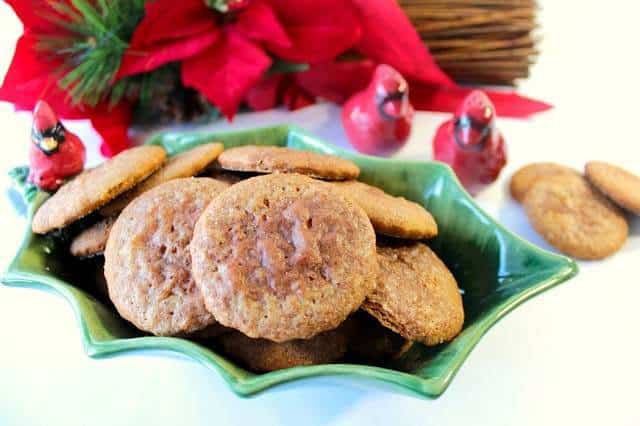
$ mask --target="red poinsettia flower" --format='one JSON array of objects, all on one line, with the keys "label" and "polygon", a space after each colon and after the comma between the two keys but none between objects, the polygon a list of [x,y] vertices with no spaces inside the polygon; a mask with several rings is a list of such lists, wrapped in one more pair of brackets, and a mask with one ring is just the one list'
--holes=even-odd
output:
[{"label": "red poinsettia flower", "polygon": [[360,40],[360,28],[357,9],[348,2],[340,0],[298,0],[295,5],[283,0],[255,0],[234,11],[223,15],[207,7],[203,0],[157,0],[146,4],[144,18],[136,29],[118,74],[118,78],[152,70],[168,62],[180,60],[183,84],[201,92],[229,118],[233,116],[251,88],[260,82],[265,72],[272,65],[272,55],[285,60],[295,62],[314,63],[329,60],[352,47]]},{"label": "red poinsettia flower", "polygon": [[12,102],[17,110],[33,110],[38,100],[46,100],[61,118],[72,119],[89,118],[95,128],[108,143],[101,146],[103,153],[112,154],[129,145],[127,133],[131,120],[130,106],[124,102],[112,107],[103,102],[95,107],[74,104],[68,95],[59,85],[62,65],[61,59],[44,53],[37,47],[40,35],[64,35],[64,30],[44,16],[54,16],[58,13],[49,6],[47,2],[35,0],[30,1],[8,0],[7,1],[24,25],[24,32],[17,42],[13,59],[0,89],[0,100]]},{"label": "red poinsettia flower", "polygon": [[[307,71],[296,73],[285,78],[278,76],[268,76],[251,88],[246,100],[251,108],[259,110],[272,108],[279,104],[286,104],[284,97],[285,89],[303,93],[307,103],[319,98],[341,104],[358,91],[365,89],[372,77],[376,65],[383,62],[390,65],[402,73],[409,83],[412,104],[416,109],[452,112],[472,89],[456,85],[438,66],[404,13],[395,1],[383,0],[351,0],[358,10],[361,36],[354,48],[367,59],[345,61],[331,60],[312,64]],[[514,92],[496,91],[487,91],[500,116],[523,117],[551,108],[548,104],[520,96]]]}]

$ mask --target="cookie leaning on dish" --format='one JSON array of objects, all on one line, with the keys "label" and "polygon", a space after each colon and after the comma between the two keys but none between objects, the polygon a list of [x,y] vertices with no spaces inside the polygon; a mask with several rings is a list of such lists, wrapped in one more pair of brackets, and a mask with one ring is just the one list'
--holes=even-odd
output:
[{"label": "cookie leaning on dish", "polygon": [[64,185],[48,199],[42,205],[33,217],[32,228],[34,233],[43,234],[53,230],[62,228],[91,213],[134,186],[146,178],[157,169],[161,167],[166,157],[164,149],[157,146],[141,146],[124,151],[95,168],[86,170]]},{"label": "cookie leaning on dish", "polygon": [[193,281],[189,248],[195,223],[209,202],[225,190],[228,186],[208,178],[183,178],[169,181],[146,192],[132,201],[122,212],[111,229],[105,252],[105,273],[110,298],[121,316],[142,330],[158,335],[180,335],[196,331],[214,323],[214,318],[206,309],[200,291]]},{"label": "cookie leaning on dish", "polygon": [[640,215],[640,177],[637,176],[619,167],[608,163],[597,161],[591,161],[586,164],[585,169],[585,176],[593,185],[615,203],[624,209],[637,215]]},{"label": "cookie leaning on dish", "polygon": [[347,358],[354,361],[378,364],[387,360],[399,358],[407,352],[412,346],[413,342],[404,338],[390,329],[384,326],[374,317],[362,310],[359,310],[350,317],[352,324],[352,329],[348,343]]},{"label": "cookie leaning on dish", "polygon": [[281,172],[286,173],[297,173],[321,179],[334,180],[355,179],[361,172],[356,164],[348,160],[339,157],[292,149],[283,147],[248,145],[227,150],[220,155],[218,162],[223,169],[235,171],[267,173]]},{"label": "cookie leaning on dish", "polygon": [[428,246],[419,242],[385,241],[379,242],[377,254],[379,269],[376,288],[367,298],[362,307],[382,324],[411,341],[418,341],[428,345],[436,345],[453,339],[462,329],[464,318],[462,299],[455,279],[446,266]]},{"label": "cookie leaning on dish", "polygon": [[174,179],[194,176],[205,170],[207,166],[213,162],[224,150],[224,146],[220,143],[207,143],[196,147],[171,157],[161,168],[149,177],[133,188],[112,201],[100,209],[100,214],[107,217],[116,215],[135,198],[145,192],[163,183]]},{"label": "cookie leaning on dish", "polygon": [[271,371],[293,367],[328,363],[336,361],[346,353],[349,336],[349,319],[335,329],[323,332],[307,340],[299,339],[278,343],[265,339],[252,339],[237,331],[224,334],[217,339],[224,352],[230,356],[240,361],[251,370],[261,372]]},{"label": "cookie leaning on dish", "polygon": [[73,256],[80,257],[89,257],[103,253],[107,242],[110,231],[115,221],[115,217],[108,217],[101,220],[80,232],[72,241],[70,247],[70,252]]},{"label": "cookie leaning on dish", "polygon": [[431,214],[420,205],[400,197],[391,196],[378,188],[361,182],[350,180],[352,181],[335,182],[331,184],[342,194],[361,207],[367,214],[376,232],[390,236],[411,239],[424,239],[436,236],[438,231],[437,225]]},{"label": "cookie leaning on dish", "polygon": [[565,175],[545,177],[537,181],[526,194],[523,201],[524,208],[534,228],[552,245],[567,255],[581,259],[591,260],[604,258],[614,253],[625,243],[628,233],[628,224],[621,211],[580,176]]},{"label": "cookie leaning on dish", "polygon": [[211,202],[198,221],[190,247],[194,278],[203,295],[207,307],[219,322],[254,338],[265,338],[276,342],[310,338],[324,331],[336,328],[349,314],[357,309],[374,287],[377,268],[374,231],[364,211],[343,197],[328,184],[297,174],[273,174],[252,178],[235,184]]}]

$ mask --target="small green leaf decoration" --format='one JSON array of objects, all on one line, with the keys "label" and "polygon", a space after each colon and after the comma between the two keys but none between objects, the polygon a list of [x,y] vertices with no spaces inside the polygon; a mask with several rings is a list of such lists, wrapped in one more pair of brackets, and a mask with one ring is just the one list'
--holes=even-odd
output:
[{"label": "small green leaf decoration", "polygon": [[28,177],[29,171],[29,166],[19,166],[12,169],[8,172],[9,176],[16,185],[24,185]]},{"label": "small green leaf decoration", "polygon": [[28,166],[20,166],[12,169],[8,173],[13,182],[15,189],[21,194],[24,201],[27,205],[33,201],[37,194],[39,190],[35,184],[28,182],[29,168]]}]

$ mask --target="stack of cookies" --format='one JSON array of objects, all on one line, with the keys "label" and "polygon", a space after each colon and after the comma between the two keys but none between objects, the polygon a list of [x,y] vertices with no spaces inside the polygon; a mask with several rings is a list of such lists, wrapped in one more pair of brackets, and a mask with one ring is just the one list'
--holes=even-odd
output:
[{"label": "stack of cookies", "polygon": [[624,245],[630,230],[624,212],[640,216],[640,178],[617,166],[599,161],[593,161],[586,164],[583,174],[571,168],[555,163],[534,163],[523,167],[512,176],[510,187],[513,198],[522,203],[533,226],[549,243],[565,254],[579,259],[592,260],[604,258],[616,252]]},{"label": "stack of cookies", "polygon": [[205,144],[167,160],[162,148],[150,146],[133,148],[74,178],[43,204],[34,217],[32,227],[37,234],[63,228],[90,214],[96,219],[73,239],[69,251],[79,257],[104,255],[104,269],[109,297],[120,315],[141,330],[155,335],[212,339],[220,349],[252,370],[263,371],[335,361],[345,357],[373,363],[404,353],[414,341],[433,346],[451,340],[460,332],[464,321],[462,301],[454,276],[423,240],[437,236],[437,223],[422,206],[358,181],[359,167],[343,158],[277,147],[246,146],[223,151],[222,144]]}]

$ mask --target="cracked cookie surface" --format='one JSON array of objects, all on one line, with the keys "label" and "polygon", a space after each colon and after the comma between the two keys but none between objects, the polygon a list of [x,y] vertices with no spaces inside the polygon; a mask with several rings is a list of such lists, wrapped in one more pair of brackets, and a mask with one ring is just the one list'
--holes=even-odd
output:
[{"label": "cracked cookie surface", "polygon": [[348,324],[343,324],[336,329],[326,331],[306,340],[297,339],[279,343],[264,339],[252,339],[236,331],[219,336],[218,341],[225,353],[240,361],[248,368],[254,371],[263,372],[295,367],[330,363],[340,358],[345,354],[349,337]]},{"label": "cracked cookie surface", "polygon": [[615,203],[624,209],[637,215],[640,215],[640,177],[629,172],[617,166],[608,163],[596,161],[591,161],[586,164],[585,169],[585,175],[589,181]]},{"label": "cracked cookie surface", "polygon": [[121,195],[100,209],[100,214],[104,216],[113,216],[118,214],[135,198],[145,192],[163,183],[174,179],[195,176],[201,172],[218,157],[225,147],[220,143],[207,143],[196,147],[171,157],[167,161],[161,168],[139,184],[130,190]]},{"label": "cracked cookie surface", "polygon": [[189,248],[195,223],[211,200],[228,187],[210,178],[183,178],[169,181],[146,192],[130,203],[121,213],[111,230],[105,252],[105,273],[110,298],[121,316],[142,330],[158,335],[179,335],[194,332],[214,323],[214,317],[207,311],[201,294],[192,277]]},{"label": "cracked cookie surface", "polygon": [[210,312],[224,325],[236,329],[253,338],[263,338],[278,342],[310,338],[323,331],[334,329],[352,312],[356,310],[374,287],[377,268],[375,253],[375,236],[371,223],[362,209],[341,196],[328,184],[297,174],[274,174],[253,178],[237,183],[211,202],[197,223],[191,247],[194,276]]},{"label": "cracked cookie surface", "polygon": [[115,221],[115,217],[108,217],[103,219],[91,226],[85,229],[72,240],[70,247],[70,251],[73,256],[80,257],[88,257],[101,254],[104,252],[110,231]]},{"label": "cracked cookie surface", "polygon": [[567,175],[576,176],[580,175],[578,171],[566,166],[550,162],[539,162],[526,165],[517,170],[512,176],[510,182],[510,191],[513,198],[519,202],[523,201],[525,195],[534,184],[540,179],[545,177],[558,175],[565,176]]},{"label": "cracked cookie surface", "polygon": [[538,180],[527,193],[523,201],[523,205],[531,223],[537,232],[550,244],[569,256],[581,259],[591,260],[604,258],[614,253],[625,243],[628,233],[628,224],[621,210],[580,176],[552,176]]},{"label": "cracked cookie surface", "polygon": [[418,242],[413,243],[385,241],[378,245],[378,258],[379,270],[376,288],[367,298],[362,308],[376,318],[382,324],[411,341],[419,341],[427,345],[436,345],[453,339],[462,329],[464,318],[462,299],[455,279],[447,267],[427,245]]},{"label": "cracked cookie surface", "polygon": [[164,149],[157,146],[139,146],[122,152],[98,166],[84,171],[61,187],[58,191],[43,203],[34,216],[32,223],[32,229],[34,233],[43,234],[53,230],[62,228],[70,224],[96,210],[145,179],[152,173],[161,167],[166,157]]},{"label": "cracked cookie surface", "polygon": [[297,173],[322,179],[333,180],[355,179],[361,172],[356,164],[348,160],[335,156],[274,146],[260,146],[251,145],[228,149],[220,155],[218,162],[223,169],[236,171],[270,173],[278,172],[289,173]]},{"label": "cracked cookie surface", "polygon": [[437,235],[438,229],[436,222],[431,214],[420,205],[401,197],[395,197],[376,187],[357,181],[353,181],[333,182],[332,185],[345,196],[361,207],[368,215],[376,232],[386,235],[400,238],[415,239],[431,238]]}]

